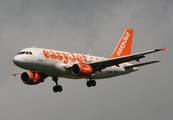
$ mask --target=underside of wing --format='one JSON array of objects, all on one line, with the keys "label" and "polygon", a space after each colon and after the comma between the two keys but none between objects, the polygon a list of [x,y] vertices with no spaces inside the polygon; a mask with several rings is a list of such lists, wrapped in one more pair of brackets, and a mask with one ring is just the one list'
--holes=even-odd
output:
[{"label": "underside of wing", "polygon": [[151,61],[149,62],[141,63],[127,66],[124,68],[129,69],[130,68],[143,66],[155,63],[159,62],[161,61]]}]

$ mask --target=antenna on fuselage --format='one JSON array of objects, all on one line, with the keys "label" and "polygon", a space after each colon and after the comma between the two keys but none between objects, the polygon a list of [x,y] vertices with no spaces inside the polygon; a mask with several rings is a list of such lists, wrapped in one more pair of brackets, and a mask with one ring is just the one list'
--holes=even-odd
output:
[{"label": "antenna on fuselage", "polygon": [[35,48],[35,45],[32,47]]}]

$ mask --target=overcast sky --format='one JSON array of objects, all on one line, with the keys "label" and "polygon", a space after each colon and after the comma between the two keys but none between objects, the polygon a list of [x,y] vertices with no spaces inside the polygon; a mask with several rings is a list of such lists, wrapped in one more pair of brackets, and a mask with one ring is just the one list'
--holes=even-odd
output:
[{"label": "overcast sky", "polygon": [[[173,0],[143,0],[0,0],[0,52],[1,56],[0,69],[0,119],[5,120],[44,120],[56,120],[54,119],[63,120],[172,120],[173,118],[173,57],[172,53],[173,49]],[[97,81],[97,86],[93,88],[87,88],[85,79],[77,80],[72,80],[60,78],[59,84],[63,86],[64,89],[62,93],[55,93],[51,90],[55,83],[48,77],[45,82],[35,86],[29,86],[22,83],[19,76],[15,77],[9,75],[15,71],[22,72],[26,71],[19,68],[13,64],[12,59],[21,49],[34,46],[45,48],[82,53],[107,57],[111,54],[125,29],[126,28],[134,28],[134,37],[132,52],[135,53],[162,47],[167,45],[167,53],[161,52],[152,54],[141,60],[143,62],[153,60],[161,60],[161,62],[151,65],[142,67],[136,72],[123,76]]]}]

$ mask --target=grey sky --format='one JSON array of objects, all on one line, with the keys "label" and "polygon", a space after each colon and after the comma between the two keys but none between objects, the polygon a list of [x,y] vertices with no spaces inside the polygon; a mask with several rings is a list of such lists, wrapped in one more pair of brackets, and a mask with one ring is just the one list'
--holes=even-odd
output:
[{"label": "grey sky", "polygon": [[[0,0],[0,49],[1,59],[0,66],[1,66],[0,73],[1,77],[0,86],[0,118],[4,120],[17,120],[21,119],[30,120],[41,120],[46,119],[53,120],[57,119],[64,120],[105,120],[103,119],[112,120],[169,120],[173,120],[173,82],[172,77],[173,67],[172,60],[173,42],[172,38],[173,32],[173,0],[114,0],[53,0]],[[83,53],[107,57],[111,54],[126,27],[135,28],[132,53],[135,53],[160,47],[167,46],[167,53],[162,52],[149,55],[141,61],[160,60],[163,62],[139,68],[137,72],[124,76],[116,77],[97,81],[97,86],[93,88],[86,88],[86,79],[76,80],[72,80],[60,78],[59,82],[64,88],[63,93],[54,94],[52,90],[54,83],[49,77],[45,82],[35,86],[28,86],[22,83],[19,76],[15,77],[8,75],[12,72],[16,71],[21,72],[25,71],[15,66],[11,61],[17,52],[24,48],[33,46],[68,51]]]}]

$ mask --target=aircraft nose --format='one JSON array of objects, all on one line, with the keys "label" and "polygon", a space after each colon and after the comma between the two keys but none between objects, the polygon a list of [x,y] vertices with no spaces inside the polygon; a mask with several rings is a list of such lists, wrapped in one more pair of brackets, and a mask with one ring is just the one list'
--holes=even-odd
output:
[{"label": "aircraft nose", "polygon": [[20,66],[20,64],[22,64],[24,62],[21,58],[20,56],[16,55],[13,59],[13,63],[18,66]]},{"label": "aircraft nose", "polygon": [[13,59],[13,63],[17,65],[19,62],[19,57],[17,56],[16,55]]}]

